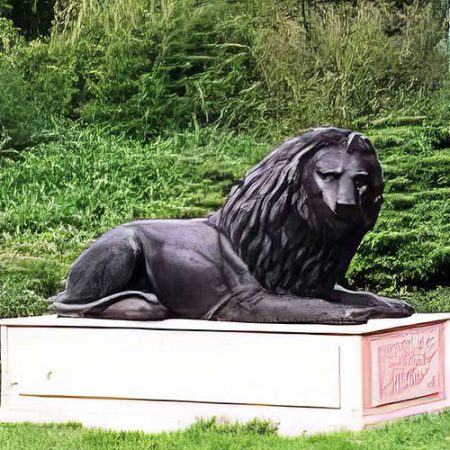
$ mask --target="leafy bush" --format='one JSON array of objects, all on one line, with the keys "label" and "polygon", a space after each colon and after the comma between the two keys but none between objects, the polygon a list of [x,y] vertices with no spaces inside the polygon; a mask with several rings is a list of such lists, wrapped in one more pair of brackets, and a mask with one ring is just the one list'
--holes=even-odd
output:
[{"label": "leafy bush", "polygon": [[[370,117],[375,117],[395,111],[410,110],[416,114],[429,109],[428,96],[445,83],[448,70],[447,55],[440,49],[439,44],[443,37],[442,22],[437,21],[431,4],[420,6],[417,1],[399,11],[385,2],[369,2],[361,1],[356,6],[349,4],[328,4],[310,9],[307,22],[300,21],[292,8],[282,13],[272,4],[271,18],[266,25],[256,28],[255,50],[259,68],[274,99],[274,108],[282,110],[284,116],[290,119],[292,126],[331,123],[345,126],[368,121]],[[399,20],[403,25],[391,30]]]},{"label": "leafy bush", "polygon": [[0,262],[0,317],[30,316],[49,313],[49,303],[48,298],[61,288],[61,282],[64,276],[66,270],[66,266],[57,262],[51,258],[25,257],[21,258],[13,257],[1,257]]},{"label": "leafy bush", "polygon": [[55,52],[51,52],[49,45],[39,39],[26,44],[24,37],[20,36],[10,20],[0,17],[0,81],[2,88],[0,92],[0,153],[11,153],[11,149],[19,149],[52,138],[54,130],[54,119],[61,118],[69,114],[69,106],[75,91],[74,82],[74,72],[72,67],[65,65]]},{"label": "leafy bush", "polygon": [[8,158],[0,159],[0,262],[0,317],[44,313],[47,308],[46,298],[56,293],[70,264],[85,246],[107,229],[124,222],[147,217],[170,217],[175,218],[204,216],[220,207],[223,198],[248,166],[260,160],[267,153],[268,145],[256,143],[252,137],[241,136],[209,129],[179,134],[144,145],[120,136],[110,137],[103,128],[85,130],[73,129],[58,141],[44,144],[24,151],[13,160]]},{"label": "leafy bush", "polygon": [[[280,137],[308,126],[325,123],[360,126],[371,122],[375,118],[402,114],[407,119],[425,114],[448,114],[441,95],[448,79],[448,57],[442,44],[444,37],[444,22],[431,3],[416,2],[396,8],[391,2],[359,1],[356,6],[347,2],[309,2],[255,2],[251,0],[198,2],[194,0],[110,0],[68,0],[56,3],[54,23],[50,38],[41,38],[16,46],[16,51],[2,51],[17,71],[16,75],[27,85],[28,97],[50,116],[80,119],[86,123],[105,123],[117,132],[125,132],[143,139],[153,138],[166,130],[179,131],[192,127],[213,124]],[[27,102],[16,96],[19,110],[31,110]]]},{"label": "leafy bush", "polygon": [[58,13],[52,41],[56,48],[64,47],[74,60],[81,86],[76,106],[81,117],[88,122],[104,121],[116,123],[123,130],[137,132],[144,136],[157,134],[163,129],[183,129],[194,121],[203,124],[217,122],[238,127],[258,126],[258,120],[268,120],[292,132],[301,127],[322,123],[348,125],[364,117],[375,117],[396,110],[429,111],[429,96],[444,84],[448,71],[448,56],[438,47],[443,35],[443,22],[437,19],[431,4],[423,5],[416,2],[399,10],[388,3],[358,2],[356,7],[347,3],[321,4],[300,12],[297,2],[238,2],[232,6],[220,0],[206,4],[188,0],[162,2],[139,0],[114,0],[106,4],[95,0],[84,0],[78,8],[73,1]]},{"label": "leafy bush", "polygon": [[73,112],[87,123],[108,122],[116,129],[144,137],[153,137],[165,129],[180,130],[194,123],[205,124],[215,122],[235,124],[252,112],[255,101],[248,69],[250,53],[246,45],[237,37],[239,21],[231,16],[225,1],[207,3],[190,0],[172,0],[165,2],[141,0],[113,0],[107,3],[95,0],[85,0],[81,2],[68,1],[56,14],[55,28],[51,41],[51,52],[70,62],[75,69],[78,93],[73,100]]},{"label": "leafy bush", "polygon": [[0,17],[0,135],[0,153],[12,146],[20,147],[30,143],[37,133],[41,133],[45,127],[46,121],[45,114],[36,101],[33,90],[26,81],[22,73],[11,56],[24,42],[18,35],[11,22],[6,19]]},{"label": "leafy bush", "polygon": [[163,217],[176,218],[202,216],[218,208],[233,184],[251,165],[262,159],[269,147],[265,144],[259,144],[250,136],[237,136],[231,132],[219,132],[213,129],[199,129],[190,133],[175,134],[144,145],[121,136],[109,136],[104,129],[92,128],[85,130],[73,129],[58,141],[41,145],[20,154],[15,161],[4,159],[0,161],[0,202],[0,251],[8,249],[27,255],[41,256],[49,254],[73,257],[92,239],[108,229],[121,223],[145,217]]}]

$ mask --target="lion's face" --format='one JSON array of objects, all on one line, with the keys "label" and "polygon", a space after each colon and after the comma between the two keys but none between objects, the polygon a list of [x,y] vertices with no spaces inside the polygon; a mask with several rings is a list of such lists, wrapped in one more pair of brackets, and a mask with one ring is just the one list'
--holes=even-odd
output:
[{"label": "lion's face", "polygon": [[383,184],[380,165],[375,155],[367,152],[355,150],[350,152],[345,149],[337,147],[326,147],[317,152],[308,163],[304,175],[303,181],[306,191],[313,194],[311,199],[315,202],[315,210],[319,209],[325,220],[332,218],[336,222],[354,223],[374,210],[375,204],[379,206],[383,188]]},{"label": "lion's face", "polygon": [[287,141],[282,144],[257,165],[235,186],[221,210],[212,220],[230,241],[236,251],[262,286],[270,290],[289,291],[297,295],[324,296],[329,294],[337,281],[342,279],[355,252],[364,235],[375,223],[380,209],[383,187],[381,168],[372,145],[365,137],[350,130],[329,127],[314,129]]}]

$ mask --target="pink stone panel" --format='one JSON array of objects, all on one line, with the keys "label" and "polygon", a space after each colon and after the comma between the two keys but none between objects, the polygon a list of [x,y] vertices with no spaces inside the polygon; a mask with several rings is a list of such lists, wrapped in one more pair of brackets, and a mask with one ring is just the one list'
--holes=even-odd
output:
[{"label": "pink stone panel", "polygon": [[444,336],[445,330],[443,322],[431,325],[414,327],[399,331],[368,336],[364,337],[363,345],[364,409],[368,409],[418,398],[434,396],[437,400],[443,398],[444,392]]}]

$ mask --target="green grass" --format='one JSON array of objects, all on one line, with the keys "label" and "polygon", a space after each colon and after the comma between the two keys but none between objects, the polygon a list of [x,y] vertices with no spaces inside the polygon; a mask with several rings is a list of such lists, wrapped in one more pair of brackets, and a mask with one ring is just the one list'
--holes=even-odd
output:
[{"label": "green grass", "polygon": [[[205,216],[219,207],[233,183],[272,148],[273,143],[261,142],[253,135],[207,128],[161,137],[149,144],[109,134],[108,130],[96,128],[73,128],[60,134],[58,141],[38,145],[23,152],[13,159],[0,158],[0,305],[0,317],[39,314],[47,311],[47,299],[60,289],[70,264],[85,247],[103,232],[121,223],[145,217],[174,218]],[[376,228],[367,235],[354,260],[348,275],[354,286],[407,298],[421,311],[450,311],[450,247],[448,242],[450,218],[450,155],[449,144],[450,128],[410,125],[368,130],[378,148],[386,180],[385,202]]]},{"label": "green grass", "polygon": [[36,449],[69,450],[77,449],[102,450],[126,449],[139,450],[202,449],[217,450],[228,449],[232,450],[269,449],[283,450],[288,449],[352,450],[356,449],[379,450],[442,450],[450,448],[450,411],[436,415],[425,415],[396,422],[377,429],[357,433],[343,432],[324,435],[302,436],[290,438],[278,436],[274,425],[267,422],[253,421],[246,424],[221,424],[214,420],[201,421],[185,431],[179,432],[155,434],[146,434],[138,432],[114,432],[86,429],[76,424],[58,425],[0,424],[0,441],[2,450]]}]

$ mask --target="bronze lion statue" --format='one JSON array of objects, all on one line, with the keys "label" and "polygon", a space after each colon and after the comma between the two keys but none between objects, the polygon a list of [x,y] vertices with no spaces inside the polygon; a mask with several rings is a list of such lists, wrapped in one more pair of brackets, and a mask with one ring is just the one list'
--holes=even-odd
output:
[{"label": "bronze lion statue", "polygon": [[414,311],[407,303],[366,292],[353,292],[339,286],[363,237],[375,225],[382,202],[383,182],[381,168],[373,147],[367,138],[353,131],[335,128],[317,128],[286,141],[248,172],[233,188],[221,209],[207,218],[182,220],[140,220],[122,225],[104,234],[79,256],[71,268],[65,290],[54,297],[54,307],[60,316],[139,320],[159,320],[167,318],[180,318],[256,322],[342,324],[363,323],[372,318],[402,317],[411,315]]}]

